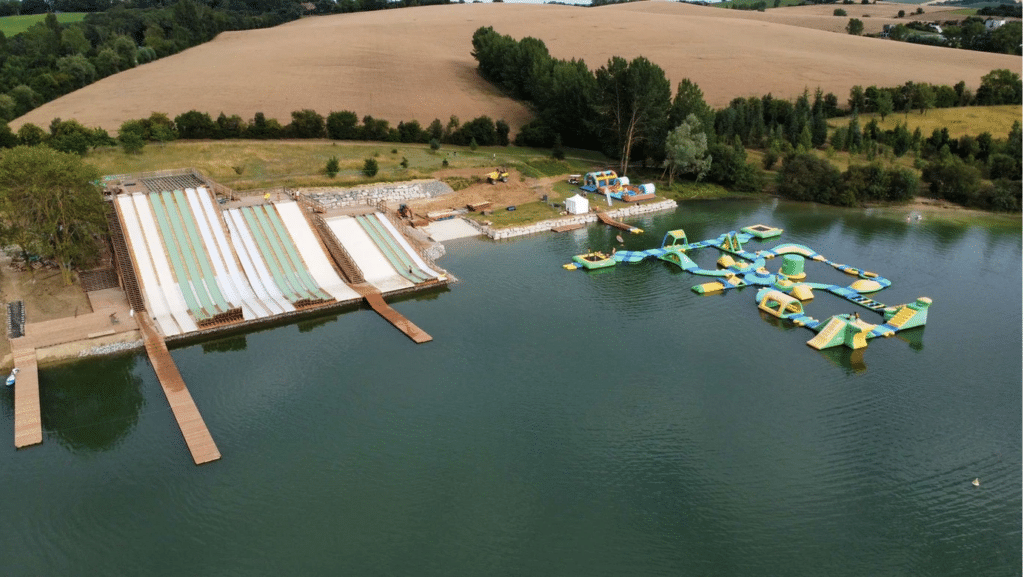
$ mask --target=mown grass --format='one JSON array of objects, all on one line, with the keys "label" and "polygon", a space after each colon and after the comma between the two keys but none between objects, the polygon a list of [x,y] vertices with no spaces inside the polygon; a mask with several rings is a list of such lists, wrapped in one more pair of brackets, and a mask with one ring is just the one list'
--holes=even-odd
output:
[{"label": "mown grass", "polygon": [[[46,14],[39,14],[37,15],[25,15],[0,17],[0,30],[8,38],[25,31],[33,25],[44,20]],[[82,21],[88,12],[68,12],[56,14],[57,21],[63,24],[78,22]]]},{"label": "mown grass", "polygon": [[[448,168],[492,168],[496,165],[528,167],[530,175],[558,174],[560,170],[587,170],[606,161],[600,153],[585,151],[572,151],[573,157],[564,161],[553,161],[548,150],[513,147],[481,147],[474,151],[466,147],[445,146],[433,152],[427,145],[415,144],[359,142],[355,143],[318,140],[263,141],[243,140],[220,141],[186,141],[147,145],[141,154],[128,155],[118,148],[101,149],[90,153],[87,160],[98,168],[102,174],[118,174],[193,167],[218,182],[239,190],[279,186],[302,187],[325,186],[347,186],[369,182],[405,180],[430,177],[448,161]],[[362,175],[361,170],[366,159],[371,157],[377,160],[380,172],[371,179]],[[323,170],[331,156],[338,156],[340,171],[335,178],[328,177]],[[408,162],[407,169],[400,166],[404,157]]]},{"label": "mown grass", "polygon": [[[935,129],[947,128],[951,137],[958,138],[965,135],[975,136],[987,131],[996,138],[1005,138],[1014,122],[1021,119],[1022,105],[962,107],[929,110],[922,114],[915,110],[907,114],[899,113],[888,115],[884,121],[876,114],[859,116],[859,121],[862,128],[872,118],[877,119],[880,127],[884,130],[894,129],[897,123],[906,123],[909,131],[913,132],[918,127],[926,138]],[[836,128],[849,125],[850,117],[829,119],[830,128]]]}]

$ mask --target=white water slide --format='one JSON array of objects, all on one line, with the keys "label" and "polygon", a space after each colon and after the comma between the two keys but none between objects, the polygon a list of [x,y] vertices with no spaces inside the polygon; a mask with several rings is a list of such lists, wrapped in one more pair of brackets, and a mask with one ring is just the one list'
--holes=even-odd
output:
[{"label": "white water slide", "polygon": [[274,281],[239,210],[233,209],[224,212],[232,239],[232,243],[242,262],[243,268],[258,296],[266,301],[271,301],[284,312],[294,311],[295,307],[288,300]]},{"label": "white water slide", "polygon": [[[223,236],[222,224],[216,214],[210,216],[200,199],[200,193],[193,189],[186,189],[185,193],[214,270],[216,282],[221,289],[226,300],[233,306],[239,306],[242,310],[244,319],[248,320],[268,316],[267,312],[258,302],[247,283],[238,286],[236,279],[228,270],[228,263],[234,264],[234,257],[231,251],[224,253],[220,240]],[[216,232],[220,232],[219,239]]]},{"label": "white water slide", "polygon": [[160,285],[172,315],[180,328],[181,333],[191,332],[198,329],[193,318],[189,313],[187,305],[178,283],[171,271],[166,248],[157,226],[148,195],[141,193],[133,193],[132,196],[153,262]]},{"label": "white water slide", "polygon": [[294,242],[310,274],[319,287],[341,302],[360,298],[359,294],[349,287],[336,273],[296,202],[292,201],[287,201],[274,204],[288,233]]},{"label": "white water slide", "polygon": [[355,219],[349,216],[338,216],[326,221],[331,230],[362,272],[366,281],[383,293],[406,288],[413,287],[413,283],[401,276],[389,262],[378,247]]},{"label": "white water slide", "polygon": [[421,269],[426,274],[433,278],[437,278],[441,275],[432,268],[423,260],[415,249],[409,244],[404,235],[399,232],[393,224],[386,216],[379,212],[375,212],[374,215],[408,255],[415,265]]},{"label": "white water slide", "polygon": [[134,204],[129,196],[120,194],[117,198],[128,246],[139,276],[138,280],[148,313],[155,321],[161,332],[165,335],[175,335],[182,332],[171,315],[167,301],[161,289],[145,238]]}]

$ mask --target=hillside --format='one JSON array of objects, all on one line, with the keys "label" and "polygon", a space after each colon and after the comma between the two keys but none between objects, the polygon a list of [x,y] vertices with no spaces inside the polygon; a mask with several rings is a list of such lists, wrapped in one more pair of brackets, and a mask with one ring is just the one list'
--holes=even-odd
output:
[{"label": "hillside", "polygon": [[[258,111],[287,123],[293,110],[311,108],[323,113],[347,109],[393,122],[416,119],[425,124],[454,114],[464,121],[483,114],[507,120],[514,130],[529,118],[529,109],[505,97],[477,75],[469,41],[479,26],[493,26],[499,33],[541,38],[556,58],[582,58],[594,69],[614,55],[631,58],[642,54],[665,69],[673,86],[685,76],[697,82],[712,106],[724,106],[734,97],[765,94],[788,97],[818,86],[845,99],[851,85],[898,85],[909,81],[953,84],[961,80],[976,88],[981,76],[995,68],[1021,69],[1021,57],[939,48],[845,35],[785,23],[787,8],[761,14],[666,2],[641,2],[597,8],[516,4],[473,4],[423,7],[307,18],[274,28],[221,34],[214,41],[105,79],[42,106],[11,123],[14,130],[27,121],[46,127],[53,118],[73,119],[114,132],[125,119],[144,117],[157,110],[174,116],[194,108],[215,116],[222,112],[250,118]],[[808,14],[805,19],[821,20],[826,17]]]}]

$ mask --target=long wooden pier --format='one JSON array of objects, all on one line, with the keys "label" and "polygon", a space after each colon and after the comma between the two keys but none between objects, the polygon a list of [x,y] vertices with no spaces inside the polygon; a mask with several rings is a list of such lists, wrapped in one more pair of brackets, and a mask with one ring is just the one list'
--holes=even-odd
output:
[{"label": "long wooden pier", "polygon": [[154,328],[151,320],[143,314],[139,316],[139,326],[143,336],[144,344],[153,367],[196,465],[220,459],[221,455],[172,358],[163,339]]},{"label": "long wooden pier", "polygon": [[376,288],[366,283],[349,285],[363,297],[373,310],[415,342],[419,344],[431,341],[432,337],[386,303],[381,294]]},{"label": "long wooden pier", "polygon": [[606,212],[602,211],[598,211],[597,215],[599,220],[603,223],[607,224],[613,227],[631,232],[637,228],[615,220],[609,216]]},{"label": "long wooden pier", "polygon": [[35,349],[14,350],[14,362],[19,371],[16,377],[15,393],[15,447],[20,448],[42,443],[41,411],[40,406],[37,359]]}]

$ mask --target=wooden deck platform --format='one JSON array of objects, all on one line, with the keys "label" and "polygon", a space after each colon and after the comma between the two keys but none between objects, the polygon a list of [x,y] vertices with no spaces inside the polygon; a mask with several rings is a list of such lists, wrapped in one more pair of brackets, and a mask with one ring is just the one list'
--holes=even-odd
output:
[{"label": "wooden deck platform", "polygon": [[148,355],[196,465],[220,459],[221,455],[212,438],[199,411],[170,355],[163,338],[159,335],[146,315],[137,315]]},{"label": "wooden deck platform", "polygon": [[419,344],[431,341],[432,337],[387,304],[378,290],[370,285],[365,283],[349,285],[361,295],[362,295],[371,308],[415,342]]},{"label": "wooden deck platform", "polygon": [[570,231],[580,229],[586,226],[582,223],[574,223],[576,224],[571,224],[560,226],[553,227],[551,230],[557,233]]},{"label": "wooden deck platform", "polygon": [[17,375],[14,393],[15,397],[15,447],[20,448],[42,443],[41,411],[40,407],[37,359],[35,349],[21,349],[14,351],[14,362],[19,371]]},{"label": "wooden deck platform", "polygon": [[608,216],[606,212],[602,211],[598,211],[597,216],[600,221],[613,227],[628,231],[632,231],[635,227],[615,220]]}]

